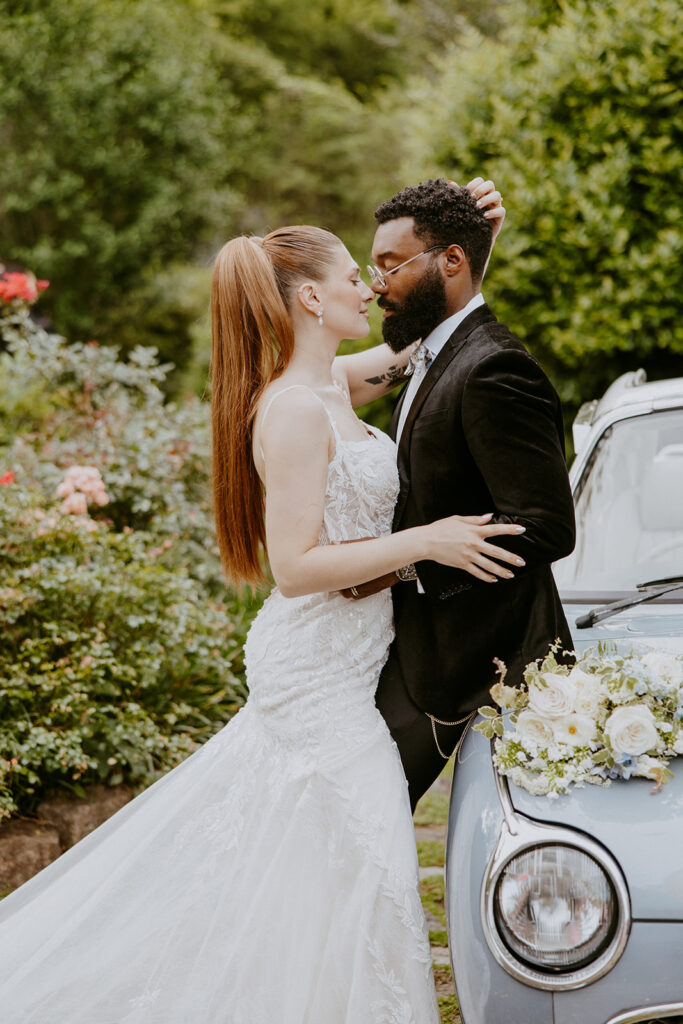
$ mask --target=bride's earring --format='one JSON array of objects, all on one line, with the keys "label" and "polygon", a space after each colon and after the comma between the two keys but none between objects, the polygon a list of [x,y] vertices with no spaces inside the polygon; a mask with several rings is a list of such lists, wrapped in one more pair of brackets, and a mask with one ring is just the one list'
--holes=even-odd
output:
[{"label": "bride's earring", "polygon": [[321,306],[317,314],[317,318],[319,326],[322,327],[323,325],[323,310]]}]

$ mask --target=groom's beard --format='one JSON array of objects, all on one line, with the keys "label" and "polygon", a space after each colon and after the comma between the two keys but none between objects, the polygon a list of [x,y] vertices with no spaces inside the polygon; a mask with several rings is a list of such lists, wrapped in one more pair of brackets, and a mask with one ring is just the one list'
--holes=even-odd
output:
[{"label": "groom's beard", "polygon": [[435,265],[427,269],[412,291],[408,295],[401,305],[393,303],[382,296],[378,299],[378,306],[394,311],[392,315],[383,319],[382,324],[383,339],[396,354],[420,338],[424,340],[446,316],[447,308],[445,287],[440,271]]}]

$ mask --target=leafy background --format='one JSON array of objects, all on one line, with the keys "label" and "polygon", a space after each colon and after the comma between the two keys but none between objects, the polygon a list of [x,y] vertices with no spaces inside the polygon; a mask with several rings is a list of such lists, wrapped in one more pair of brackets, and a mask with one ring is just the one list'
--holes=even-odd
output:
[{"label": "leafy background", "polygon": [[[241,645],[260,596],[229,592],[220,578],[208,499],[207,306],[212,257],[226,238],[241,232],[262,233],[284,222],[313,222],[339,232],[362,267],[369,257],[375,205],[403,184],[442,173],[463,182],[480,172],[497,180],[509,212],[485,284],[486,297],[547,368],[563,399],[568,424],[582,401],[598,395],[617,374],[643,365],[651,377],[678,374],[683,343],[681,320],[681,92],[683,53],[674,0],[261,0],[0,0],[0,265],[51,280],[30,318],[26,303],[4,304],[0,320],[0,479],[11,471],[13,483],[0,486],[0,813],[29,812],[46,791],[98,781],[147,783],[222,725],[245,697]],[[54,490],[70,465],[96,465],[111,501],[82,520],[60,513]],[[378,425],[387,425],[390,400],[363,411]]]}]

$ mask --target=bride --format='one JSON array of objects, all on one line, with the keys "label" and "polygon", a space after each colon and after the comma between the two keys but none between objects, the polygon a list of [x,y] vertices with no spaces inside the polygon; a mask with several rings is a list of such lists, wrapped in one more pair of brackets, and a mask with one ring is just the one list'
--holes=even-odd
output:
[{"label": "bride", "polygon": [[325,230],[292,226],[259,238],[236,238],[225,245],[217,258],[212,286],[214,490],[218,537],[228,576],[253,582],[262,576],[260,554],[265,542],[276,586],[252,624],[245,651],[250,700],[225,728],[194,754],[0,905],[0,1002],[5,1024],[438,1024],[427,931],[418,893],[418,868],[407,787],[396,748],[374,704],[374,690],[393,634],[390,590],[350,603],[338,591],[426,558],[471,571],[481,554],[510,559],[488,539],[517,528],[457,517],[391,535],[392,512],[399,485],[393,441],[356,418],[351,405],[367,400],[367,377],[387,376],[398,357],[383,345],[359,356],[334,358],[341,339],[367,336],[370,292],[343,243]]}]

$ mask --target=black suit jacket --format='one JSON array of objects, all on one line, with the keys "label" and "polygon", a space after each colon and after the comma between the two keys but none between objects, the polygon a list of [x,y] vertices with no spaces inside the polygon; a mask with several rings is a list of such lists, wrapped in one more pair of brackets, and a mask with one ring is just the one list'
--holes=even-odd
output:
[{"label": "black suit jacket", "polygon": [[[559,398],[540,366],[519,341],[484,305],[468,315],[439,353],[420,386],[408,413],[397,452],[401,487],[394,518],[394,530],[422,525],[447,516],[494,513],[494,521],[524,525],[527,532],[518,537],[492,538],[492,542],[520,554],[527,564],[511,580],[486,583],[463,571],[429,561],[416,564],[425,595],[419,594],[415,583],[401,583],[393,588],[396,635],[385,670],[391,677],[399,676],[419,708],[449,722],[488,701],[488,689],[495,680],[494,657],[507,663],[509,684],[518,683],[525,664],[546,654],[551,643],[558,638],[568,650],[573,644],[550,569],[552,562],[571,553],[575,540],[573,504],[565,461],[563,425]],[[392,431],[396,428],[405,390],[394,412]]]}]

